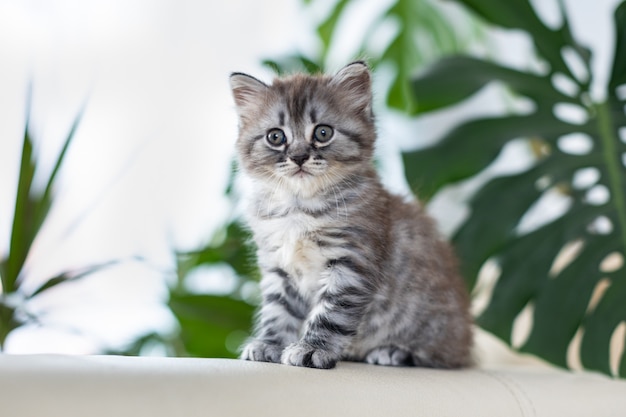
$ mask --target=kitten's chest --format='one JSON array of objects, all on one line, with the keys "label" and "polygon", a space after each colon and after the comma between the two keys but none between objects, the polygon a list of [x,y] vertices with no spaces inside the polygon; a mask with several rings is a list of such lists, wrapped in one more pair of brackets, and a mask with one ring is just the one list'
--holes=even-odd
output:
[{"label": "kitten's chest", "polygon": [[326,268],[327,259],[322,252],[317,242],[320,230],[324,227],[324,223],[303,214],[291,214],[284,217],[272,219],[264,219],[256,222],[255,233],[260,249],[260,256],[267,258],[259,260],[272,265],[276,265],[288,272],[294,279],[301,292],[311,294],[317,292],[320,286],[320,278],[322,271]]}]

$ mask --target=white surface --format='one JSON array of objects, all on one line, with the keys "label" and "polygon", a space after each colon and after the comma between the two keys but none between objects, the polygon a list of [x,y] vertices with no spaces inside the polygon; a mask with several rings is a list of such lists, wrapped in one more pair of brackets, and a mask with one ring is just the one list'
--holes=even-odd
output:
[{"label": "white surface", "polygon": [[16,417],[182,416],[361,416],[539,417],[580,416],[624,417],[626,410],[626,383],[591,374],[574,374],[547,368],[527,367],[447,371],[418,368],[393,368],[342,362],[334,370],[314,370],[281,365],[218,359],[32,355],[17,356],[0,356],[0,416]]}]

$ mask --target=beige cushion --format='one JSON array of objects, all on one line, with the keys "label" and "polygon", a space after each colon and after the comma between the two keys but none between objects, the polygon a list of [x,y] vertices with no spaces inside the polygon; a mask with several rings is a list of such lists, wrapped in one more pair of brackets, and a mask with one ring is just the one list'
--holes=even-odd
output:
[{"label": "beige cushion", "polygon": [[572,373],[541,366],[482,368],[454,371],[413,368],[393,368],[342,362],[334,370],[314,370],[270,364],[221,359],[163,358],[99,356],[17,355],[0,355],[0,417],[45,417],[204,416],[323,416],[420,416],[535,417],[575,416],[626,417],[626,383],[591,373]]}]

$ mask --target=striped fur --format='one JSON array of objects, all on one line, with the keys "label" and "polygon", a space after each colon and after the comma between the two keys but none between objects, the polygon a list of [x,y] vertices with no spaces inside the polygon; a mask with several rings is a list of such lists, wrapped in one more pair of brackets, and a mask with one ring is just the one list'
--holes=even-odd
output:
[{"label": "striped fur", "polygon": [[471,327],[467,294],[457,272],[456,262],[450,247],[441,240],[432,221],[417,204],[388,193],[382,186],[372,163],[376,133],[371,107],[370,73],[365,64],[358,62],[347,66],[334,76],[295,75],[277,79],[269,86],[245,74],[236,73],[231,76],[231,85],[240,120],[240,132],[236,147],[242,172],[253,184],[247,199],[247,221],[253,232],[262,277],[261,286],[263,301],[258,314],[254,337],[244,346],[241,357],[245,359],[319,368],[333,368],[338,360],[352,360],[384,365],[412,365],[449,368],[465,366],[470,363]]}]

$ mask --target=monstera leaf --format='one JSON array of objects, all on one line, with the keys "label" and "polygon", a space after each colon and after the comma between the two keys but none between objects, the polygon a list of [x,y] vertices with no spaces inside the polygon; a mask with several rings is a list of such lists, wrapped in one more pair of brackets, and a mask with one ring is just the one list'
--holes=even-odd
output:
[{"label": "monstera leaf", "polygon": [[[538,57],[546,64],[544,72],[525,72],[466,56],[452,56],[441,60],[411,81],[419,113],[435,110],[460,102],[494,81],[502,83],[516,95],[532,100],[535,108],[529,113],[470,120],[450,129],[435,146],[403,155],[407,178],[419,195],[428,198],[446,185],[471,177],[486,168],[512,140],[526,138],[539,150],[535,163],[523,173],[494,178],[477,191],[470,202],[471,213],[453,237],[469,287],[475,286],[479,270],[488,261],[497,263],[500,272],[489,303],[477,320],[482,327],[510,343],[514,322],[525,308],[533,313],[532,329],[519,349],[540,356],[560,366],[567,366],[567,354],[577,333],[580,359],[585,368],[626,376],[626,357],[623,353],[612,363],[619,352],[611,352],[611,345],[625,336],[615,329],[626,324],[626,272],[624,266],[626,243],[626,48],[626,3],[621,3],[615,11],[615,51],[606,93],[600,100],[590,94],[590,85],[595,76],[590,65],[590,51],[576,42],[563,10],[563,26],[555,30],[544,25],[527,0],[456,0],[492,24],[505,28],[525,31],[533,41]],[[521,221],[550,192],[567,198],[567,209],[555,219],[547,220],[532,227],[520,227]],[[569,106],[582,116],[572,119],[562,115],[560,110]],[[586,146],[572,149],[567,144],[577,140]],[[574,68],[574,59],[581,64],[579,69]]]}]

